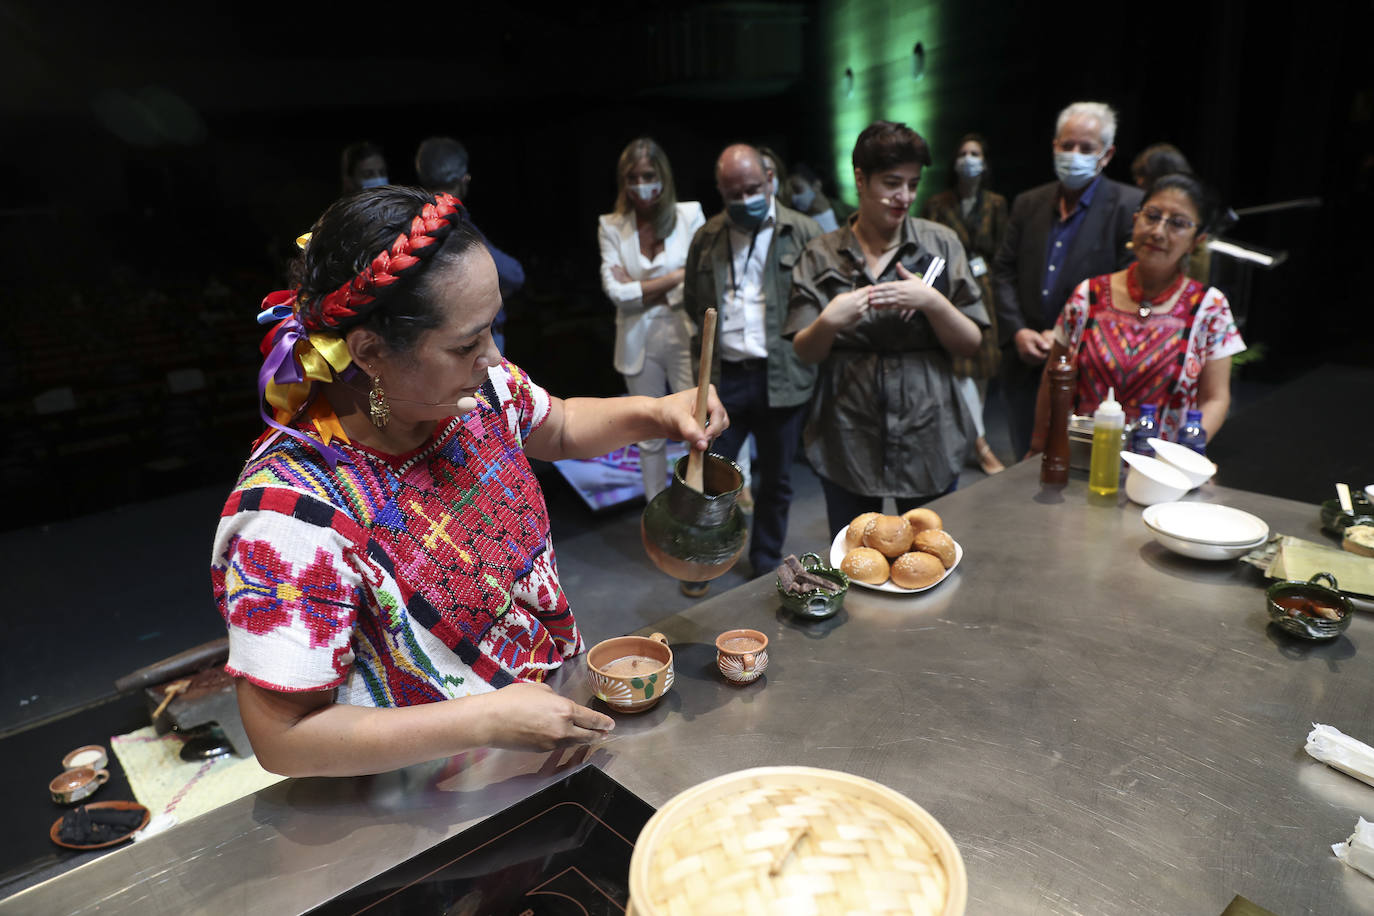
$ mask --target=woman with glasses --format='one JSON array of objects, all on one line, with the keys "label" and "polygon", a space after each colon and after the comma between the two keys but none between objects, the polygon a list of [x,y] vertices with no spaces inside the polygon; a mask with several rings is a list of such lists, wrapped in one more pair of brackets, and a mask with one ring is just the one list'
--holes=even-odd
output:
[{"label": "woman with glasses", "polygon": [[976,431],[971,413],[960,397],[951,359],[976,354],[988,317],[963,247],[951,228],[910,215],[923,170],[933,162],[924,138],[904,124],[877,120],[859,135],[852,156],[859,206],[857,218],[811,241],[797,260],[784,336],[792,336],[794,349],[803,362],[821,367],[803,438],[806,456],[822,482],[830,530],[837,531],[862,512],[881,511],[884,497],[894,497],[901,513],[952,490]]},{"label": "woman with glasses", "polygon": [[[1161,438],[1175,440],[1190,410],[1200,410],[1209,441],[1224,423],[1230,400],[1230,357],[1245,349],[1224,294],[1186,277],[1189,255],[1203,242],[1219,208],[1205,186],[1190,174],[1170,174],[1155,180],[1134,217],[1132,232],[1135,261],[1124,270],[1083,281],[1072,293],[1055,325],[1053,348],[1045,366],[1054,365],[1060,355],[1069,355],[1078,366],[1075,414],[1092,414],[1111,387],[1132,420],[1146,403],[1157,406]],[[1042,375],[1030,452],[1043,451],[1049,420],[1048,375]]]}]

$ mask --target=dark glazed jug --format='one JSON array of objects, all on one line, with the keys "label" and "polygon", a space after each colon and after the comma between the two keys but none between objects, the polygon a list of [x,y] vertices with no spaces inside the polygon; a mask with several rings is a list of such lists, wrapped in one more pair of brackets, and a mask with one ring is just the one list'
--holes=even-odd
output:
[{"label": "dark glazed jug", "polygon": [[679,580],[693,582],[709,581],[722,575],[735,564],[744,547],[747,531],[743,515],[736,502],[742,483],[742,473],[735,463],[718,455],[708,453],[704,457],[703,478],[704,492],[699,492],[686,485],[685,476],[688,458],[684,456],[676,463],[672,483],[647,505],[641,520],[641,535],[646,553],[660,570]]}]

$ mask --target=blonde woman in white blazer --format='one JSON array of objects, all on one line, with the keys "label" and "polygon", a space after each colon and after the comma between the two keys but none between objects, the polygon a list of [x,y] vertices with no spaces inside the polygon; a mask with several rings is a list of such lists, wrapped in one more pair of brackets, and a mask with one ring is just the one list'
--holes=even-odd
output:
[{"label": "blonde woman in white blazer", "polygon": [[[651,138],[638,138],[622,151],[617,169],[618,191],[615,212],[599,217],[602,286],[616,310],[615,369],[624,375],[629,393],[656,397],[694,385],[690,342],[695,327],[682,309],[684,265],[693,235],[705,222],[699,202],[677,202],[671,169],[665,153]],[[651,499],[666,486],[665,439],[638,442],[646,500]]]}]

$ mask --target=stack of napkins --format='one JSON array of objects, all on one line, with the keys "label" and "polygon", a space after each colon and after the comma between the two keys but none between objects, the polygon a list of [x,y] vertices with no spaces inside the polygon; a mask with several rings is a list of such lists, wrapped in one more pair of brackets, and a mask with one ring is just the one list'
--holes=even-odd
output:
[{"label": "stack of napkins", "polygon": [[[1330,726],[1315,723],[1307,738],[1306,751],[1316,759],[1374,786],[1374,749]],[[1332,845],[1333,853],[1346,864],[1374,879],[1374,824],[1360,817],[1354,832],[1347,841]]]},{"label": "stack of napkins", "polygon": [[1330,726],[1315,723],[1307,738],[1306,749],[1310,756],[1369,784],[1374,786],[1374,748],[1349,736]]},{"label": "stack of napkins", "polygon": [[1374,825],[1360,817],[1353,835],[1345,842],[1334,844],[1332,848],[1334,854],[1348,865],[1371,877],[1374,877]]}]

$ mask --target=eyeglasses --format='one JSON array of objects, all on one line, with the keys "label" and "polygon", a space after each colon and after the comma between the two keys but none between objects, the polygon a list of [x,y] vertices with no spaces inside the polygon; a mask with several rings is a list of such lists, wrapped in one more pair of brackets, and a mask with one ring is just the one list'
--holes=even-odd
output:
[{"label": "eyeglasses", "polygon": [[1196,227],[1197,223],[1178,215],[1168,216],[1159,209],[1151,207],[1138,210],[1135,214],[1142,219],[1146,227],[1151,227],[1163,221],[1168,231],[1175,234],[1180,234],[1188,231]]}]

